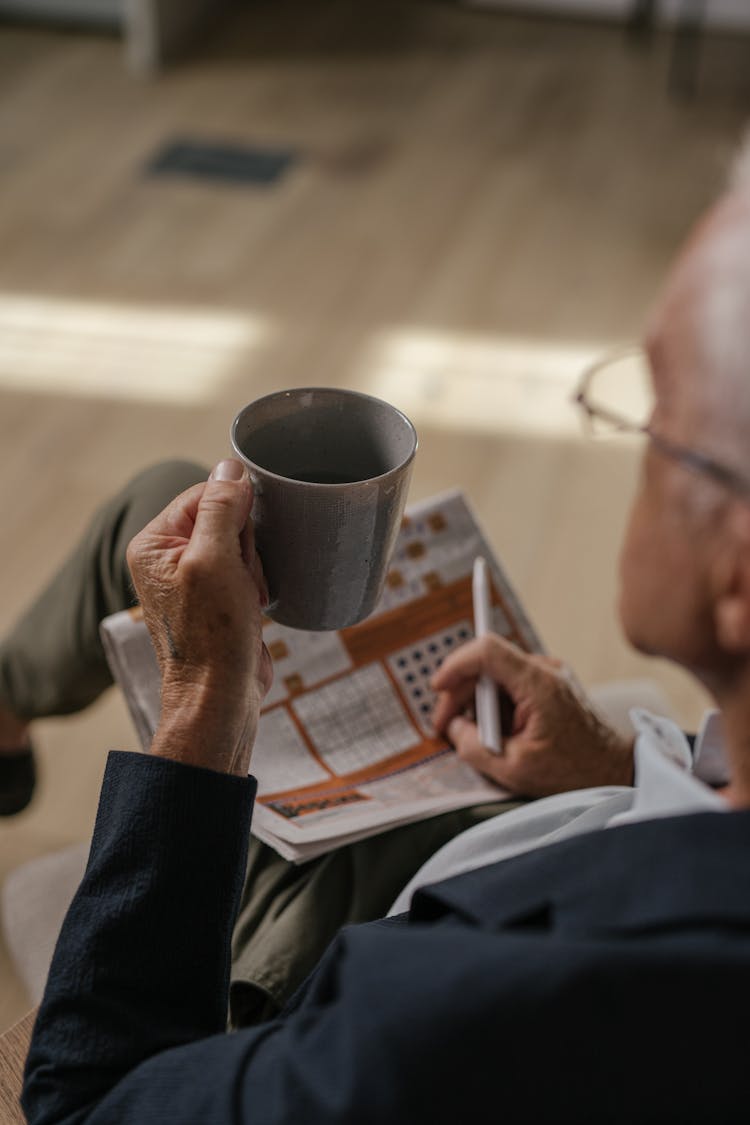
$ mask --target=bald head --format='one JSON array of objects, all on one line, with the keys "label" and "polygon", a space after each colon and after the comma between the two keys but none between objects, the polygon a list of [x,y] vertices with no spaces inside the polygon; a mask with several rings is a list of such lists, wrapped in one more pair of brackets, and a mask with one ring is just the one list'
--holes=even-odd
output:
[{"label": "bald head", "polygon": [[664,393],[665,411],[677,411],[686,437],[700,449],[721,458],[740,471],[750,474],[750,146],[745,146],[730,189],[698,225],[677,260],[652,317],[646,340],[655,374]]},{"label": "bald head", "polygon": [[[663,656],[693,671],[713,693],[725,711],[741,703],[745,751],[750,710],[750,544],[750,505],[708,472],[690,472],[684,452],[701,453],[719,467],[750,479],[750,157],[745,149],[731,187],[695,229],[672,270],[651,322],[647,338],[653,376],[654,402],[651,430],[672,446],[652,442],[645,445],[638,488],[632,505],[621,557],[621,619],[628,639],[639,650]],[[750,807],[750,752],[747,756],[747,799]]]}]

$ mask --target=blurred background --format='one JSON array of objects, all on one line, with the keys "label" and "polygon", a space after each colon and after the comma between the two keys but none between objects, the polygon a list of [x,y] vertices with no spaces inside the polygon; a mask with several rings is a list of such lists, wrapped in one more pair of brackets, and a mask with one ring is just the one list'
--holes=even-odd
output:
[{"label": "blurred background", "polygon": [[[583,366],[609,347],[637,339],[670,261],[695,219],[721,188],[750,110],[750,10],[745,0],[523,0],[466,4],[444,0],[246,0],[0,0],[0,630],[7,627],[72,546],[95,506],[144,465],[172,455],[212,463],[229,453],[228,426],[241,405],[271,390],[306,384],[345,386],[388,398],[412,416],[421,437],[411,499],[459,485],[468,493],[549,650],[572,664],[585,684],[644,674],[660,682],[685,725],[694,725],[706,701],[686,677],[627,651],[616,618],[618,544],[637,471],[633,445],[587,441],[569,400]],[[21,862],[90,835],[106,749],[138,746],[118,692],[112,691],[85,715],[37,725],[41,782],[32,808],[0,826],[0,879]],[[29,1001],[0,945],[0,1030],[25,1012]]]}]

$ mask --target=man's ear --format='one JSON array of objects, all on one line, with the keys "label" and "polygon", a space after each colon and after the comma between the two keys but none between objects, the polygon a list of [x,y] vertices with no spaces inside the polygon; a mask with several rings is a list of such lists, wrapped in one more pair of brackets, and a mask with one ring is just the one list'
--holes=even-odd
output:
[{"label": "man's ear", "polygon": [[732,504],[725,533],[726,537],[720,560],[714,574],[714,618],[717,642],[723,651],[735,655],[750,654],[750,505],[737,501]]}]

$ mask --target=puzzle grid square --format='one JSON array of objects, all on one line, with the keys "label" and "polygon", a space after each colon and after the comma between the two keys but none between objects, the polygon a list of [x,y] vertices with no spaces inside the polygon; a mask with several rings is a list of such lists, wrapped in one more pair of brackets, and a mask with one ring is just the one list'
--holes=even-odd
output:
[{"label": "puzzle grid square", "polygon": [[329,775],[310,754],[291,717],[285,709],[279,708],[260,717],[253,755],[253,773],[257,778],[259,795],[316,784],[328,780]]},{"label": "puzzle grid square", "polygon": [[418,743],[419,739],[404,710],[403,704],[380,662],[364,666],[345,679],[326,685],[296,699],[292,706],[322,760],[336,775],[344,775],[373,765]]},{"label": "puzzle grid square", "polygon": [[401,688],[412,715],[421,730],[430,738],[434,733],[430,720],[436,697],[429,684],[429,680],[448,654],[474,636],[472,623],[467,620],[462,620],[390,655],[387,661],[390,670]]},{"label": "puzzle grid square", "polygon": [[274,622],[267,622],[263,631],[263,637],[272,657],[274,668],[274,677],[272,686],[264,701],[263,710],[267,710],[274,705],[311,687],[317,682],[350,670],[353,663],[338,632],[310,633],[289,629]]}]

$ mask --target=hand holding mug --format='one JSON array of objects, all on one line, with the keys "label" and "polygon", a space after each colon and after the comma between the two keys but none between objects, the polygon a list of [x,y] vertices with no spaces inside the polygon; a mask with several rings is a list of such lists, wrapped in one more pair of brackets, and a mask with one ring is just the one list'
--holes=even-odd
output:
[{"label": "hand holding mug", "polygon": [[151,752],[225,772],[247,775],[261,704],[272,682],[271,659],[262,641],[261,606],[268,596],[249,518],[253,500],[253,489],[239,461],[221,461],[205,484],[198,484],[178,497],[131,541],[127,556],[132,578],[153,643],[162,675],[161,718]]}]

